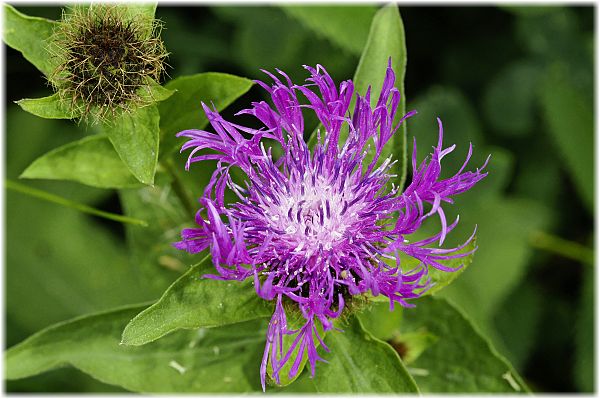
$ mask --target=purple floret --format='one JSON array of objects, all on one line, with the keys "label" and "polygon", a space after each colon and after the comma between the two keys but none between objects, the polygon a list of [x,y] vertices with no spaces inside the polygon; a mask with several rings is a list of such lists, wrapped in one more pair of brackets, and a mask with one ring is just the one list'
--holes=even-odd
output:
[{"label": "purple floret", "polygon": [[[348,113],[355,86],[351,80],[343,81],[338,88],[323,67],[305,67],[310,74],[306,85],[294,85],[286,74],[278,70],[283,79],[264,71],[273,81],[272,85],[256,82],[270,93],[275,108],[261,101],[238,113],[254,115],[266,127],[256,130],[225,121],[220,114],[203,103],[204,110],[215,132],[188,129],[177,135],[189,138],[181,150],[192,149],[185,169],[195,162],[215,159],[218,165],[200,200],[202,207],[196,215],[197,227],[182,230],[182,241],[173,245],[194,254],[209,247],[216,273],[207,277],[224,280],[253,279],[257,294],[266,300],[275,300],[276,306],[267,333],[267,341],[260,371],[263,390],[268,366],[275,381],[280,382],[280,370],[288,361],[293,362],[287,377],[295,378],[305,355],[314,376],[318,345],[328,351],[319,333],[318,322],[324,331],[333,330],[333,320],[339,317],[351,296],[368,293],[388,297],[391,305],[412,306],[407,301],[423,294],[431,285],[428,275],[428,267],[449,272],[457,270],[442,265],[444,260],[468,256],[473,251],[456,253],[469,244],[473,236],[459,247],[447,249],[438,248],[459,220],[448,225],[442,206],[453,201],[453,196],[465,192],[485,176],[485,164],[474,172],[464,171],[472,152],[471,146],[463,167],[452,178],[440,179],[441,161],[455,146],[444,149],[442,145],[443,129],[439,119],[439,140],[431,155],[417,166],[415,140],[412,158],[412,180],[404,191],[390,182],[392,157],[380,160],[385,145],[406,119],[417,112],[411,111],[393,124],[400,101],[400,93],[394,86],[395,77],[390,60],[380,96],[375,107],[370,106],[370,87],[364,97],[357,94],[353,113]],[[303,108],[314,112],[322,124],[312,154],[304,138]],[[411,243],[406,237],[418,230],[424,220],[435,215],[441,220],[441,232],[427,239]],[[299,330],[289,330],[284,307],[286,303],[295,303],[306,321]],[[400,253],[419,259],[419,266],[404,272],[400,266]],[[248,176],[243,187],[234,182],[229,169],[236,166]],[[281,146],[284,154],[275,160],[266,139]],[[224,198],[226,188],[238,196],[237,202],[226,204]],[[290,348],[283,348],[283,339],[287,334],[295,337]],[[376,155],[367,161],[368,153]]]}]

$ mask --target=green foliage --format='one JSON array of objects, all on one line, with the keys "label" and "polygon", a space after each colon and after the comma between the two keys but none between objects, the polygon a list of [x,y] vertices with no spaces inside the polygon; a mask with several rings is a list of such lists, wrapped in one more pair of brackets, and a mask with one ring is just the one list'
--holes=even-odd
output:
[{"label": "green foliage", "polygon": [[22,378],[67,365],[75,367],[108,384],[118,385],[135,392],[169,393],[200,392],[244,392],[260,390],[258,370],[264,342],[265,324],[261,319],[225,327],[179,332],[154,343],[140,347],[130,347],[119,344],[119,337],[123,327],[131,317],[141,310],[139,305],[78,318],[55,325],[39,332],[7,351],[5,358],[6,379]]},{"label": "green foliage", "polygon": [[41,18],[27,16],[19,12],[10,5],[4,4],[4,34],[3,38],[5,43],[12,48],[21,52],[25,58],[41,71],[44,75],[49,76],[55,67],[47,51],[48,40],[51,36],[57,22]]},{"label": "green foliage", "polygon": [[[395,85],[401,93],[401,97],[393,127],[406,112],[406,96],[404,86],[404,80],[407,61],[407,52],[406,48],[403,23],[396,5],[392,4],[379,10],[373,19],[367,41],[355,72],[353,80],[356,92],[364,95],[370,85],[371,88],[371,105],[376,104],[384,81],[388,59],[392,58],[392,66],[396,76]],[[392,167],[390,173],[398,175],[397,179],[398,185],[402,186],[406,177],[406,125],[403,123],[396,133],[389,140],[382,150],[383,157],[391,154],[394,159],[398,159],[398,166]],[[353,102],[349,108],[353,110]]]},{"label": "green foliage", "polygon": [[168,156],[181,143],[175,139],[175,134],[185,129],[203,129],[208,122],[201,106],[202,101],[210,107],[214,106],[218,110],[222,110],[249,90],[253,83],[248,79],[221,73],[203,73],[177,78],[170,81],[166,84],[167,89],[177,91],[174,95],[159,105],[159,109],[161,117],[160,125],[161,131],[161,152]]},{"label": "green foliage", "polygon": [[72,180],[91,186],[103,188],[113,188],[136,187],[141,185],[132,175],[115,151],[107,137],[103,135],[93,135],[67,144],[53,150],[38,158],[21,174],[20,178],[41,179]]},{"label": "green foliage", "polygon": [[299,21],[309,29],[313,31],[320,36],[325,38],[341,48],[355,55],[360,56],[363,50],[369,32],[369,28],[371,21],[377,10],[374,6],[326,6],[322,5],[318,7],[310,6],[285,5],[281,7],[286,13]]},{"label": "green foliage", "polygon": [[[70,365],[105,383],[136,392],[260,392],[259,371],[272,304],[257,297],[250,280],[244,283],[202,279],[202,274],[215,272],[209,261],[192,267],[204,254],[189,255],[171,247],[183,228],[192,227],[197,201],[214,168],[213,161],[195,165],[189,173],[182,170],[187,155],[174,152],[184,141],[174,137],[181,130],[207,128],[201,101],[221,111],[251,89],[252,80],[225,73],[184,74],[215,69],[263,79],[258,69],[284,69],[297,84],[307,77],[300,65],[323,64],[337,83],[348,78],[361,55],[354,79],[360,95],[372,84],[372,101],[376,102],[389,55],[392,59],[403,101],[397,117],[404,115],[406,52],[403,23],[396,7],[283,6],[277,7],[198,7],[184,17],[179,9],[159,8],[174,78],[163,87],[151,79],[135,93],[152,105],[109,122],[93,135],[62,119],[79,118],[54,96],[20,100],[7,111],[7,176],[68,181],[28,181],[27,194],[56,199],[88,211],[118,208],[115,192],[93,188],[116,188],[126,219],[148,221],[148,226],[124,225],[128,247],[105,221],[13,191],[7,191],[6,289],[7,347],[58,320],[95,313],[46,328],[7,351],[5,365],[9,391],[104,390],[108,387],[86,380],[78,370],[57,368]],[[429,296],[411,301],[417,308],[389,310],[389,300],[377,296],[356,315],[346,314],[324,338],[332,352],[318,351],[329,363],[318,362],[314,380],[303,360],[298,379],[290,381],[287,375],[291,361],[281,373],[283,387],[268,385],[267,393],[315,392],[338,393],[515,393],[528,391],[520,376],[498,352],[505,353],[534,389],[593,391],[593,269],[586,268],[582,285],[572,264],[560,262],[576,249],[590,259],[594,252],[577,241],[591,238],[593,199],[593,32],[583,30],[593,24],[593,14],[586,7],[501,7],[506,11],[470,9],[465,18],[452,9],[443,10],[445,24],[434,23],[440,10],[402,9],[411,43],[411,70],[407,85],[419,114],[408,121],[410,135],[417,139],[420,162],[437,142],[437,115],[444,121],[446,147],[457,143],[456,151],[444,158],[443,177],[451,176],[462,164],[469,140],[475,147],[469,170],[481,165],[488,153],[492,154],[486,179],[444,209],[449,221],[460,213],[461,221],[444,246],[461,244],[478,225],[476,254],[444,264],[464,267],[455,274],[429,270],[435,284]],[[55,67],[45,48],[56,22],[25,15],[6,5],[4,40],[47,76]],[[406,127],[401,127],[383,153],[398,159],[399,181],[406,176]],[[13,85],[14,63],[8,65],[10,98],[36,97],[26,79]],[[157,7],[155,3],[123,6],[124,13],[151,19]],[[439,221],[433,216],[410,241],[439,232]],[[158,297],[166,289],[159,301],[148,307],[130,306],[100,314],[94,312]],[[445,42],[432,64],[428,42]],[[291,309],[287,314],[291,327],[298,328],[304,320]],[[483,23],[499,29],[493,36],[480,35]],[[404,271],[417,265],[414,259],[402,258]],[[438,36],[452,28],[457,39]],[[250,91],[248,102],[266,99]],[[307,134],[318,121],[306,118]],[[555,237],[539,246],[539,237]],[[497,24],[484,16],[499,16]],[[503,58],[485,59],[494,52]]]},{"label": "green foliage", "polygon": [[[500,304],[524,276],[532,253],[528,242],[533,232],[548,226],[551,220],[551,215],[543,204],[523,198],[504,197],[503,192],[509,183],[514,160],[507,152],[495,147],[486,147],[481,132],[482,128],[475,111],[466,98],[452,88],[439,87],[430,90],[416,100],[412,107],[419,109],[419,114],[409,120],[410,136],[417,138],[417,163],[423,159],[437,142],[435,117],[439,116],[443,120],[444,132],[444,147],[457,143],[456,150],[444,158],[442,165],[443,175],[450,178],[464,162],[468,141],[474,144],[474,155],[470,164],[472,168],[480,166],[488,154],[492,155],[487,170],[491,172],[482,182],[445,209],[448,221],[460,214],[460,223],[448,238],[447,245],[452,246],[462,242],[477,228],[477,244],[480,249],[475,254],[473,265],[452,284],[439,294],[454,300],[489,334],[494,334],[492,323],[493,317]],[[431,220],[414,239],[431,235],[439,230],[439,222]]]},{"label": "green foliage", "polygon": [[54,94],[54,95],[46,97],[34,99],[23,99],[16,102],[24,110],[42,118],[53,119],[74,119],[81,115],[73,109],[65,106],[58,94]]},{"label": "green foliage", "polygon": [[145,184],[150,185],[154,183],[154,175],[157,167],[159,146],[159,112],[155,105],[145,107],[133,110],[129,113],[123,113],[114,121],[107,125],[103,125],[101,130],[106,134],[121,159],[129,169],[136,179]]},{"label": "green foliage", "polygon": [[397,353],[387,344],[374,336],[363,328],[361,322],[355,317],[350,317],[347,321],[339,326],[344,332],[334,331],[326,336],[326,343],[332,354],[323,356],[329,363],[317,365],[314,381],[317,391],[323,393],[418,393],[419,389],[401,361]]},{"label": "green foliage", "polygon": [[545,75],[540,90],[540,99],[549,132],[557,147],[566,167],[568,168],[576,187],[588,210],[592,212],[594,208],[594,155],[592,150],[594,142],[594,120],[593,113],[586,100],[578,91],[569,80],[569,72],[564,65],[557,64],[552,66]]},{"label": "green foliage", "polygon": [[[359,313],[357,315],[365,329],[375,336],[377,338],[385,341],[391,339],[398,330],[398,328],[401,324],[403,315],[403,307],[399,305],[395,304],[393,312],[390,308],[389,299],[381,297],[374,297],[369,306]],[[376,299],[380,299],[380,301],[376,301]]]},{"label": "green foliage", "polygon": [[122,343],[126,345],[142,345],[156,340],[173,331],[180,329],[193,329],[218,326],[270,316],[272,312],[272,306],[257,296],[252,287],[252,281],[238,282],[233,281],[229,282],[202,278],[203,275],[211,271],[211,262],[207,257],[205,261],[193,267],[170,286],[163,295],[160,300],[136,316],[127,326],[123,332]]},{"label": "green foliage", "polygon": [[444,299],[430,297],[421,299],[415,308],[405,310],[403,321],[400,327],[402,333],[419,331],[433,334],[437,339],[429,344],[419,357],[410,363],[409,369],[421,391],[425,393],[482,393],[506,393],[527,392],[528,389],[511,365],[493,348],[463,312]]},{"label": "green foliage", "polygon": [[[111,231],[89,215],[13,191],[5,191],[5,206],[11,211],[6,213],[5,226],[8,232],[6,236],[6,279],[11,283],[6,285],[6,313],[11,321],[11,341],[7,341],[7,345],[11,345],[47,325],[75,316],[137,301],[152,299],[132,273],[126,258],[126,248]],[[23,112],[14,104],[7,109],[7,147],[6,176],[14,180],[37,154],[42,154],[51,148],[64,144],[68,139],[81,137],[74,125],[58,120],[44,120]],[[63,196],[87,205],[95,206],[107,198],[107,191],[67,182],[32,182],[29,186]],[[18,150],[27,147],[27,152]]]}]

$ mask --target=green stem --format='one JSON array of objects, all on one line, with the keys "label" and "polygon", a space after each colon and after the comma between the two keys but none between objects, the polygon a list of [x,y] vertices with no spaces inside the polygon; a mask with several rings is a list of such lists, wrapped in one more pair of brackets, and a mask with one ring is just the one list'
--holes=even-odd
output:
[{"label": "green stem", "polygon": [[530,237],[530,243],[533,247],[560,255],[567,258],[591,265],[594,265],[594,250],[578,243],[571,241],[540,231],[534,231]]},{"label": "green stem", "polygon": [[47,201],[62,205],[86,213],[122,223],[127,223],[147,227],[148,223],[142,220],[133,218],[96,209],[87,205],[76,202],[70,200],[45,191],[33,188],[26,185],[8,180],[5,180],[5,188]]},{"label": "green stem", "polygon": [[193,198],[182,182],[174,168],[170,160],[163,160],[162,165],[167,172],[172,177],[171,185],[172,189],[179,199],[189,214],[193,217],[196,213],[195,202]]}]

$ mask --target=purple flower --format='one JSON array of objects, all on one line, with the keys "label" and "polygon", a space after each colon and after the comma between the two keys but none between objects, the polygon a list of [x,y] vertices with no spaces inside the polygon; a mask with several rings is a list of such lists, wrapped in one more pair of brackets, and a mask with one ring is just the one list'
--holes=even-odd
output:
[{"label": "purple flower", "polygon": [[[429,267],[449,272],[456,270],[443,265],[444,260],[463,257],[473,252],[456,253],[469,243],[473,236],[457,248],[443,249],[429,244],[442,244],[459,219],[448,225],[442,206],[486,176],[481,169],[464,172],[472,152],[472,146],[462,168],[452,178],[440,179],[441,159],[455,148],[442,148],[442,125],[439,119],[439,141],[430,156],[417,166],[415,141],[412,158],[412,181],[403,192],[391,182],[392,154],[380,162],[384,146],[405,120],[417,112],[411,111],[393,125],[401,95],[394,85],[395,77],[390,60],[381,92],[375,107],[370,106],[370,87],[363,98],[357,94],[353,113],[348,112],[355,89],[351,80],[343,81],[338,88],[323,67],[305,67],[310,74],[305,85],[294,85],[285,73],[278,71],[282,79],[264,71],[274,82],[270,85],[257,81],[271,96],[275,108],[261,101],[238,113],[254,115],[266,127],[256,130],[225,121],[219,113],[201,104],[215,132],[187,130],[177,134],[189,138],[181,150],[192,149],[185,169],[195,162],[216,159],[217,167],[200,201],[202,207],[195,216],[198,227],[182,230],[182,241],[173,245],[194,254],[209,247],[217,274],[206,277],[224,280],[241,280],[253,278],[257,294],[266,300],[275,300],[275,310],[268,328],[266,345],[261,366],[261,381],[264,391],[267,366],[272,368],[272,377],[279,383],[281,368],[289,361],[293,362],[288,377],[293,378],[299,372],[303,357],[307,358],[313,377],[319,346],[328,351],[319,332],[333,329],[333,323],[353,296],[368,292],[389,298],[391,305],[411,306],[406,300],[418,297],[432,285],[427,275]],[[304,140],[303,109],[314,112],[323,125],[312,153]],[[424,220],[437,214],[441,222],[441,232],[427,239],[410,243],[407,237],[418,229]],[[298,330],[289,329],[284,308],[295,305],[307,322]],[[400,252],[420,260],[419,267],[404,272],[400,266]],[[233,166],[242,170],[248,179],[241,185],[236,182],[229,171]],[[237,202],[225,204],[224,197],[226,187],[237,196]],[[274,160],[271,145],[279,145],[284,153]],[[283,339],[287,334],[294,337],[292,345],[284,349]],[[343,131],[348,138],[339,142]],[[376,156],[366,161],[368,152]]]}]

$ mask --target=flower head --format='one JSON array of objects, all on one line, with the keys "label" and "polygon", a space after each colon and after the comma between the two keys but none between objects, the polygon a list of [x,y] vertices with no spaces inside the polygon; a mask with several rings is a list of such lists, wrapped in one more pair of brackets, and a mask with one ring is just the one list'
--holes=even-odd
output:
[{"label": "flower head", "polygon": [[[370,88],[364,97],[357,94],[353,113],[348,113],[355,88],[351,80],[343,81],[338,88],[323,67],[305,67],[310,74],[305,85],[296,85],[280,70],[280,78],[265,71],[273,83],[256,82],[271,94],[274,108],[264,102],[252,103],[252,107],[238,112],[255,116],[266,127],[256,130],[226,121],[215,111],[203,103],[204,110],[215,132],[188,130],[178,133],[188,139],[181,150],[192,149],[186,166],[205,160],[217,160],[217,166],[200,202],[202,207],[195,217],[198,227],[182,230],[182,239],[175,247],[195,254],[209,247],[216,272],[211,278],[227,280],[253,279],[257,294],[266,300],[275,300],[275,310],[269,325],[261,372],[263,390],[268,364],[277,383],[283,366],[290,360],[289,378],[298,374],[303,358],[307,359],[313,374],[319,357],[317,346],[327,349],[319,332],[333,329],[333,320],[339,317],[354,297],[368,292],[388,297],[391,305],[411,306],[407,301],[421,295],[431,284],[427,276],[430,267],[449,272],[455,270],[442,265],[443,260],[465,256],[471,252],[456,254],[473,238],[456,248],[442,249],[431,244],[441,244],[459,220],[447,225],[443,204],[452,203],[454,196],[467,190],[486,175],[481,169],[471,172],[464,171],[471,155],[471,147],[463,167],[452,178],[440,179],[441,159],[455,148],[442,147],[442,124],[439,120],[439,141],[430,157],[417,166],[415,142],[412,160],[412,179],[404,191],[390,182],[391,155],[382,160],[384,146],[412,111],[395,121],[400,98],[390,60],[381,92],[375,107],[371,107]],[[323,126],[312,152],[305,141],[302,108],[314,112]],[[434,214],[441,220],[441,232],[427,239],[411,243],[406,239]],[[299,330],[289,329],[286,316],[292,305],[299,310],[306,321]],[[419,259],[419,266],[411,270],[401,269],[400,253]],[[234,181],[230,172],[232,167],[240,168],[248,178],[243,187]],[[264,146],[267,139],[281,147],[284,154],[275,160],[271,147]],[[227,188],[237,195],[237,201],[226,205],[224,197]],[[296,336],[289,348],[282,348],[285,335]],[[371,160],[366,160],[369,153],[376,154]]]},{"label": "flower head", "polygon": [[167,53],[159,36],[160,24],[148,16],[131,12],[127,6],[99,4],[92,4],[88,6],[77,5],[64,12],[61,21],[57,24],[49,43],[48,49],[56,66],[49,79],[61,99],[74,115],[80,115],[93,121],[105,120],[108,115],[149,104],[153,99],[144,95],[144,88],[157,82],[164,71],[164,63]]}]

